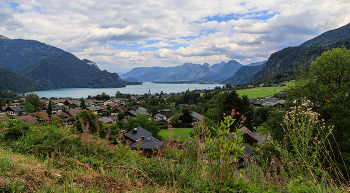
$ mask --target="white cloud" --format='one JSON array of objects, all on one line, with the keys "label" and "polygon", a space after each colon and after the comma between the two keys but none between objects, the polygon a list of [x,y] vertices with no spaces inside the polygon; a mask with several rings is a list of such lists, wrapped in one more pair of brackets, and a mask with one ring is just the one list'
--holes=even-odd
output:
[{"label": "white cloud", "polygon": [[[343,0],[336,1],[328,0],[313,1],[309,0],[298,1],[282,0],[252,0],[248,1],[216,0],[172,0],[160,1],[150,0],[146,1],[134,0],[107,0],[103,1],[93,0],[63,0],[59,1],[47,0],[14,0],[0,3],[0,27],[1,35],[11,38],[33,39],[56,46],[72,53],[81,58],[86,58],[96,62],[103,69],[114,71],[123,71],[140,66],[169,66],[180,65],[185,62],[202,63],[214,63],[235,59],[244,64],[265,60],[274,52],[288,46],[295,46],[328,30],[340,27],[350,22],[350,16],[348,12],[350,2]],[[121,46],[117,48],[109,46],[109,42]],[[222,21],[211,20],[214,18],[222,18]],[[12,6],[8,2],[18,4]]]}]

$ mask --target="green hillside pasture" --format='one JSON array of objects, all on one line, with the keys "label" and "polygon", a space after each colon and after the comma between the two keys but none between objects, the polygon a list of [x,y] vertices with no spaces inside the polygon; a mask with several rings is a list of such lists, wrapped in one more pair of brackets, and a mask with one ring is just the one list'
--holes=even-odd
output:
[{"label": "green hillside pasture", "polygon": [[[192,128],[176,128],[174,129],[173,130],[173,138],[174,140],[178,140],[178,138],[180,138],[180,142],[184,142],[190,135]],[[166,130],[162,130],[157,134],[160,136],[166,141],[169,141],[169,129],[164,129]]]},{"label": "green hillside pasture", "polygon": [[284,83],[288,86],[278,87],[259,87],[248,89],[237,90],[237,92],[239,95],[243,95],[244,94],[248,96],[248,98],[251,98],[264,97],[267,95],[271,95],[272,97],[275,93],[279,93],[283,91],[283,89],[287,89],[289,86],[293,85],[294,82],[286,82],[288,83]]}]

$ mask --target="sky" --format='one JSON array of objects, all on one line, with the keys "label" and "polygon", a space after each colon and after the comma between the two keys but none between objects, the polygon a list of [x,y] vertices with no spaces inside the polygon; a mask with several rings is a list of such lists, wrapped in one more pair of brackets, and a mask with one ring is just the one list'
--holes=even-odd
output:
[{"label": "sky", "polygon": [[227,62],[232,59],[236,60],[244,65],[254,62],[258,62],[268,59],[271,54],[286,47],[298,45],[329,30],[337,28],[350,23],[350,0],[250,0],[159,0],[26,0],[0,0],[0,35],[13,39],[23,39],[36,40],[62,49],[72,53],[80,59],[88,59],[97,63],[101,70],[106,70],[119,73],[126,72],[136,67],[145,67],[160,66],[164,67],[177,66],[187,62],[199,64],[208,63],[212,65],[222,61]]}]

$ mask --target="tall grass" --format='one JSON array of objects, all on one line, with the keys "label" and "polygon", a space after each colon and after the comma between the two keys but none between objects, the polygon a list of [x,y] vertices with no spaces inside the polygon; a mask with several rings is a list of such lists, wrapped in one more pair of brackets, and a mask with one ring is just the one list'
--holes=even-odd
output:
[{"label": "tall grass", "polygon": [[[151,158],[143,157],[140,150],[132,151],[125,142],[121,131],[113,144],[109,140],[109,130],[103,140],[96,134],[92,134],[88,125],[81,122],[82,132],[77,132],[73,127],[59,127],[54,125],[40,126],[29,125],[18,122],[0,123],[0,190],[9,191],[13,189],[26,192],[172,192],[337,192],[349,190],[347,183],[334,162],[332,152],[338,149],[329,149],[330,145],[327,139],[332,136],[331,128],[326,128],[323,122],[317,119],[318,115],[300,104],[287,113],[281,126],[286,133],[284,143],[280,144],[273,141],[265,146],[255,147],[255,154],[251,159],[248,167],[240,171],[228,163],[232,161],[236,162],[239,155],[231,158],[226,151],[219,155],[205,151],[210,149],[209,141],[219,136],[230,135],[233,141],[229,141],[223,138],[218,146],[217,151],[233,149],[232,143],[238,145],[240,133],[226,133],[232,120],[227,116],[222,125],[209,132],[220,132],[214,137],[208,138],[208,130],[203,121],[198,123],[194,130],[196,134],[186,140],[180,148],[171,135],[172,142],[165,148],[163,157],[156,156]],[[20,133],[19,137],[14,137],[13,133]],[[274,151],[267,152],[267,147]],[[236,152],[241,150],[237,145]]]}]

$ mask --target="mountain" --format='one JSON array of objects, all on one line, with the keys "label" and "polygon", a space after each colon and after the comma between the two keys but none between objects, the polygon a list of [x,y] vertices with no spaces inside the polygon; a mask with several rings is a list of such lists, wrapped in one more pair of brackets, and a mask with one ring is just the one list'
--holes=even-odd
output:
[{"label": "mountain", "polygon": [[121,75],[121,79],[122,77],[124,79],[129,77],[137,79],[137,80],[146,82],[149,81],[154,81],[162,79],[166,77],[181,67],[179,66],[175,66],[177,67],[142,67],[134,68],[130,71],[126,73]]},{"label": "mountain", "polygon": [[212,72],[216,72],[222,68],[226,63],[222,61],[221,63],[216,63],[213,65],[211,67]]},{"label": "mountain", "polygon": [[[261,81],[261,80],[273,77],[279,77],[279,75],[283,75],[283,76],[287,74],[292,77],[296,75],[298,69],[303,66],[308,66],[312,62],[325,51],[345,45],[345,47],[349,49],[350,43],[350,24],[349,24],[340,28],[326,32],[296,47],[288,47],[281,50],[271,55],[263,68],[252,77],[250,81]],[[340,41],[336,40],[343,39]]]},{"label": "mountain", "polygon": [[[63,50],[50,45],[33,40],[9,39],[3,36],[0,36],[0,67],[13,71],[15,71],[24,76],[35,80],[35,87],[29,87],[30,91],[46,89],[67,88],[95,88],[118,87],[125,87],[125,84],[141,84],[121,80],[118,74],[100,70],[96,63],[87,59],[81,60],[72,54]],[[6,73],[10,76],[16,77],[16,73]],[[5,84],[5,80],[2,80],[1,84]],[[21,93],[20,89],[16,89]],[[36,84],[40,85],[42,86],[36,86]]]},{"label": "mountain", "polygon": [[301,46],[310,46],[314,45],[319,46],[325,46],[336,43],[337,42],[342,41],[350,37],[350,23],[346,25],[339,28],[328,31],[316,37],[301,44]]},{"label": "mountain", "polygon": [[10,40],[10,39],[4,36],[0,35],[0,39]]},{"label": "mountain", "polygon": [[223,79],[228,78],[234,75],[237,70],[243,65],[238,62],[235,60],[231,60],[227,63],[221,68],[217,71],[216,72],[204,77],[196,78],[195,80],[199,81],[208,82],[212,82]]},{"label": "mountain", "polygon": [[31,63],[36,62],[45,57],[50,56],[56,55],[65,52],[58,48],[33,40],[11,39],[0,39],[0,67],[5,68],[9,70],[16,71],[31,64]]},{"label": "mountain", "polygon": [[264,64],[266,61],[267,63],[267,60],[263,60],[265,61],[251,63],[246,66],[258,66]]},{"label": "mountain", "polygon": [[64,52],[57,55],[45,57],[40,60],[29,65],[17,71],[21,74],[36,80],[41,83],[45,86],[53,89],[62,88],[75,88],[79,87],[83,88],[98,87],[96,88],[105,87],[119,87],[123,86],[122,81],[117,74],[104,71],[100,71],[96,64],[87,64],[87,60],[82,61],[72,54],[67,52]]},{"label": "mountain", "polygon": [[[197,67],[197,65],[195,66],[191,65],[189,68],[189,63],[185,63],[178,71],[173,73],[164,79],[164,81],[189,81],[197,79],[198,77],[202,77],[212,73],[210,67],[209,68],[209,64],[206,63],[202,65],[199,66],[201,67],[194,69],[196,70],[191,70],[195,67]],[[184,73],[180,73],[182,68],[183,72]]]},{"label": "mountain", "polygon": [[7,91],[9,90],[15,92],[29,92],[39,90],[43,90],[46,88],[40,84],[36,81],[32,79],[23,76],[15,72],[2,68],[0,68],[0,91]]},{"label": "mountain", "polygon": [[229,78],[218,83],[222,84],[226,84],[228,83],[231,85],[237,85],[249,82],[250,78],[256,73],[263,68],[266,63],[259,65],[248,66],[250,65],[240,67],[235,73],[234,75]]}]

